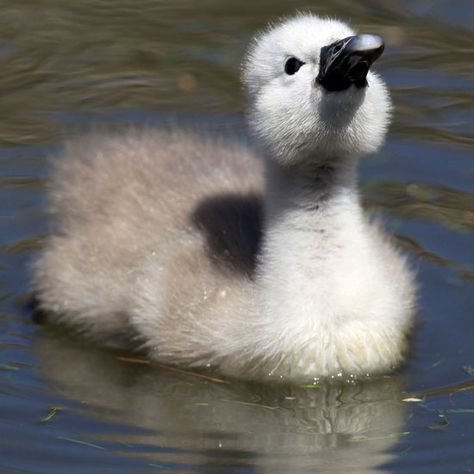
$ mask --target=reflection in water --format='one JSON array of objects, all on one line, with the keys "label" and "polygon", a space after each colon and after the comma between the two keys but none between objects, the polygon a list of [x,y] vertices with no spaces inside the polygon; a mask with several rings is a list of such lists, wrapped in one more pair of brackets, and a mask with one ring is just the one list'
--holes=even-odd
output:
[{"label": "reflection in water", "polygon": [[389,182],[379,182],[371,185],[368,196],[372,205],[376,205],[389,210],[398,216],[407,216],[432,220],[465,231],[474,231],[474,195],[454,189],[450,189],[440,185],[412,184]]},{"label": "reflection in water", "polygon": [[91,435],[94,443],[109,439],[129,444],[148,446],[147,452],[142,454],[150,463],[173,462],[212,466],[260,466],[256,472],[298,472],[305,468],[316,468],[322,472],[377,472],[379,466],[390,461],[394,455],[390,453],[403,433],[403,407],[400,401],[402,383],[397,376],[357,382],[327,382],[311,388],[280,385],[261,385],[237,382],[215,383],[193,377],[119,361],[114,353],[89,348],[86,352],[80,342],[44,336],[37,341],[36,352],[40,358],[42,371],[59,389],[61,395],[92,405],[99,416],[114,422],[149,430],[143,435]]}]

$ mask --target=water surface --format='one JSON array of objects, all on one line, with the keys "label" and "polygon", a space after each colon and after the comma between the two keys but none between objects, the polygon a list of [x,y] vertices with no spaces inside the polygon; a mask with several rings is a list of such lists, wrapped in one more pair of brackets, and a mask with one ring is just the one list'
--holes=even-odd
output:
[{"label": "water surface", "polygon": [[[400,0],[309,2],[285,0],[243,1],[191,0],[85,0],[75,4],[57,0],[11,2],[0,0],[0,93],[0,405],[0,473],[190,472],[229,473],[370,472],[474,472],[474,351],[473,336],[474,230],[473,97],[473,3],[469,0]],[[388,49],[377,67],[390,86],[395,104],[393,124],[384,150],[362,162],[361,176],[366,206],[382,215],[418,269],[420,286],[419,325],[413,339],[410,360],[399,372],[377,379],[303,387],[276,386],[209,380],[121,358],[123,354],[98,349],[60,333],[36,326],[30,321],[28,265],[49,229],[43,209],[48,157],[57,153],[65,136],[94,124],[160,124],[171,121],[203,125],[217,133],[246,136],[244,113],[245,101],[239,79],[241,58],[254,33],[269,21],[294,12],[297,8],[347,19],[360,30],[385,36]],[[423,400],[418,402],[401,401],[408,398]]]}]

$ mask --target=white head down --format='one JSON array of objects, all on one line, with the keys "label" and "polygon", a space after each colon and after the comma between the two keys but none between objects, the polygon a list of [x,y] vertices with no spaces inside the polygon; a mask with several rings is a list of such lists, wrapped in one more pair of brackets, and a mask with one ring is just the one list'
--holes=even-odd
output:
[{"label": "white head down", "polygon": [[390,101],[385,83],[368,68],[381,54],[384,46],[381,38],[373,35],[357,35],[352,29],[342,22],[306,14],[296,17],[272,27],[257,38],[247,57],[244,67],[244,78],[250,97],[250,120],[253,131],[270,156],[283,166],[289,166],[302,162],[327,163],[334,160],[343,160],[376,151],[383,142],[389,119]]}]

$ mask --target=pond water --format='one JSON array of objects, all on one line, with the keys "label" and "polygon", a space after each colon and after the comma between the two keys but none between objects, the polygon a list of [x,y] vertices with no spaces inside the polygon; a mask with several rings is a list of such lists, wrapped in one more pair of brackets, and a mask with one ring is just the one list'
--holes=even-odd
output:
[{"label": "pond water", "polygon": [[[370,0],[296,1],[86,0],[77,3],[54,0],[13,2],[0,0],[0,94],[0,473],[142,473],[165,472],[248,473],[355,472],[459,473],[474,471],[474,185],[472,90],[473,83],[474,5],[472,0]],[[384,151],[362,161],[361,176],[366,206],[381,213],[418,269],[420,287],[419,320],[408,363],[396,373],[351,384],[331,383],[299,387],[220,382],[141,363],[128,355],[102,350],[31,322],[28,266],[49,229],[43,209],[49,157],[59,149],[64,136],[95,123],[118,124],[160,124],[171,121],[202,124],[217,133],[245,135],[244,100],[239,80],[239,64],[251,35],[272,19],[305,9],[348,20],[360,30],[385,36],[388,49],[377,67],[390,86],[395,104],[393,124]]]}]

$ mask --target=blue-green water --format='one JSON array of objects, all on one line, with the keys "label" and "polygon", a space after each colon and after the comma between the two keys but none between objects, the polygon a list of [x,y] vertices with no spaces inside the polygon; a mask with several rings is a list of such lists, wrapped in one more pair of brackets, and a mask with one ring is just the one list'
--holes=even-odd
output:
[{"label": "blue-green water", "polygon": [[[474,238],[473,83],[474,5],[471,0],[365,1],[308,2],[283,0],[257,2],[117,0],[85,0],[76,4],[57,0],[10,2],[0,1],[0,386],[0,473],[131,473],[176,472],[243,473],[357,472],[458,473],[474,471]],[[384,151],[362,162],[361,176],[367,207],[381,212],[419,271],[420,292],[419,321],[407,366],[391,376],[352,384],[323,384],[318,387],[287,387],[239,383],[224,384],[120,359],[117,353],[98,349],[30,322],[28,265],[49,229],[43,210],[48,158],[58,150],[64,137],[95,122],[105,124],[183,122],[245,137],[244,100],[239,80],[240,59],[251,36],[269,21],[298,10],[309,10],[349,20],[361,31],[384,35],[388,49],[377,67],[390,86],[395,104],[393,124]],[[422,402],[403,402],[409,396]]]}]

